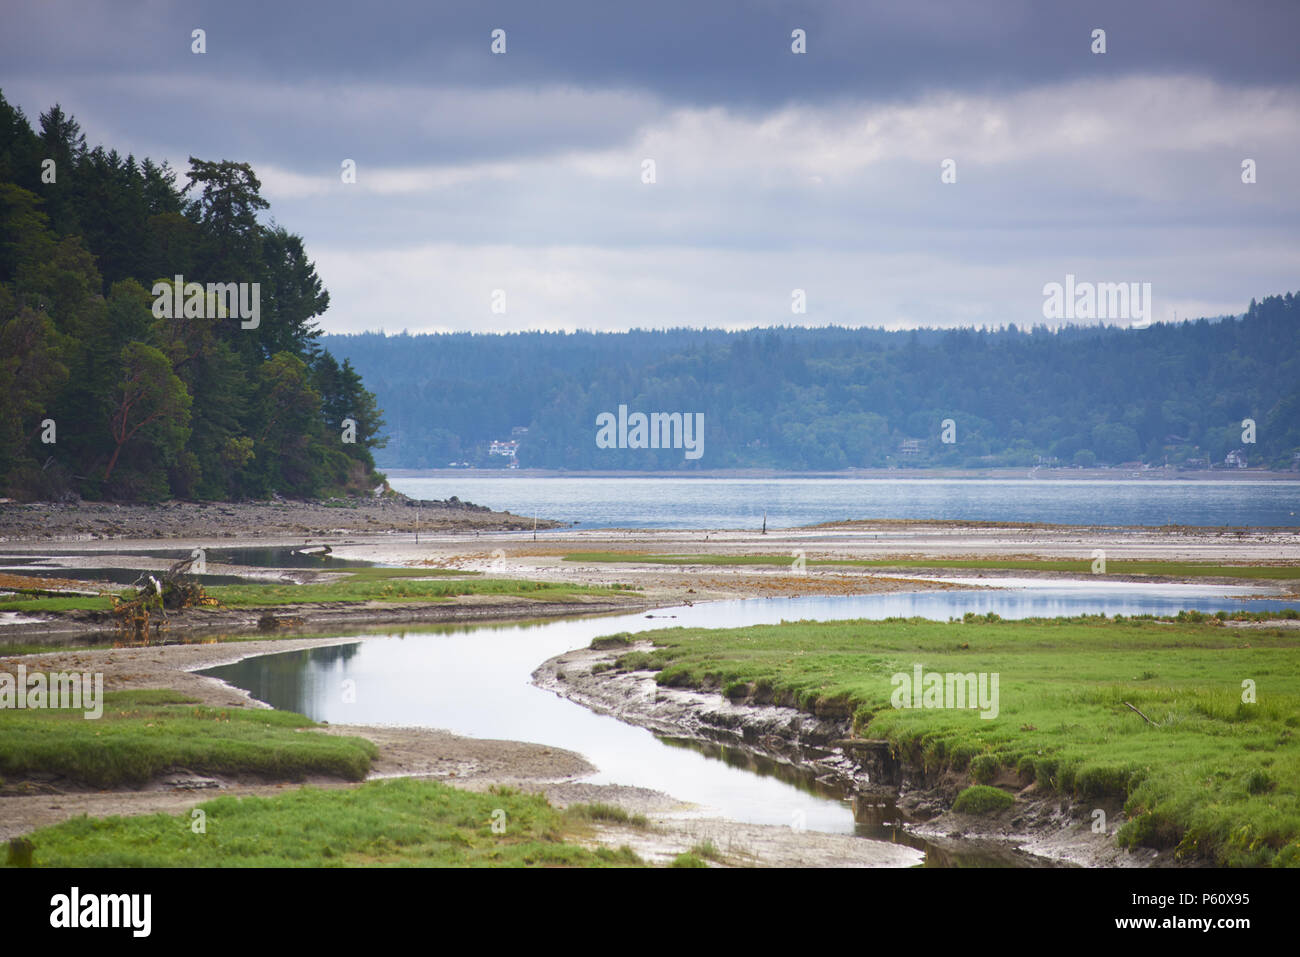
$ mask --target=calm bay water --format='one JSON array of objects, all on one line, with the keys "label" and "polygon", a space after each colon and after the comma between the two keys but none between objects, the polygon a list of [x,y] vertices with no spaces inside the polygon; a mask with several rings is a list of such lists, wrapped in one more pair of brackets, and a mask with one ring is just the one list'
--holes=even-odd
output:
[{"label": "calm bay water", "polygon": [[743,478],[486,476],[433,471],[392,473],[389,483],[400,492],[421,499],[457,498],[491,508],[575,523],[580,528],[754,529],[761,526],[765,510],[770,528],[785,528],[846,519],[934,519],[1041,522],[1074,525],[1101,525],[1300,526],[1300,481],[1223,481],[972,479]]}]

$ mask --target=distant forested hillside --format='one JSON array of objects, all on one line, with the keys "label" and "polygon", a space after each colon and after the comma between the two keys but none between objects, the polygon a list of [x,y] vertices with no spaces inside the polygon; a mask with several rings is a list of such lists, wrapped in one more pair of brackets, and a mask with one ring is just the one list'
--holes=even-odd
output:
[{"label": "distant forested hillside", "polygon": [[[371,452],[383,420],[357,372],[318,347],[315,321],[330,300],[298,236],[257,219],[267,204],[248,164],[191,159],[185,189],[168,166],[87,145],[76,121],[55,106],[40,117],[38,132],[0,95],[0,493],[21,498],[85,497],[123,499],[263,497],[273,492],[303,496],[368,489],[376,480]],[[152,291],[160,280],[170,292],[176,275],[184,277],[174,297]],[[160,308],[159,302],[183,297],[182,309]],[[235,291],[233,299],[208,284]]]},{"label": "distant forested hillside", "polygon": [[[347,358],[375,391],[389,425],[390,442],[378,461],[388,467],[446,467],[450,462],[506,467],[509,456],[488,454],[490,441],[517,441],[520,466],[577,469],[702,469],[719,468],[836,469],[848,467],[1087,465],[1135,462],[1221,468],[1228,453],[1241,448],[1248,465],[1290,468],[1300,445],[1300,299],[1290,293],[1253,302],[1243,317],[1155,325],[1145,330],[1072,327],[1055,333],[1044,330],[890,332],[834,328],[736,332],[677,330],[623,334],[381,335],[328,336],[321,340],[337,355]],[[622,404],[631,412],[703,412],[705,430],[702,456],[689,460],[680,449],[599,448],[595,417]],[[1255,420],[1255,443],[1243,439],[1244,419]],[[949,443],[942,442],[945,419],[953,420]]]}]

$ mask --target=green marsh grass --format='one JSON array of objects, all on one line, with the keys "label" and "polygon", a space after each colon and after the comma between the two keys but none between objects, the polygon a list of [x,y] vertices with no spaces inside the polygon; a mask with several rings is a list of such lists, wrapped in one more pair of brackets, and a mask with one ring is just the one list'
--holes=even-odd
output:
[{"label": "green marsh grass", "polygon": [[[731,629],[665,629],[645,634],[655,649],[621,655],[618,666],[653,670],[660,685],[700,688],[828,716],[852,716],[854,734],[889,741],[900,757],[928,773],[959,772],[979,784],[1010,773],[1023,785],[1085,801],[1122,802],[1129,819],[1117,836],[1121,846],[1175,847],[1180,857],[1230,865],[1300,864],[1300,630],[1282,628],[1237,629],[1218,621],[1082,618],[1014,621],[971,615],[968,620],[944,623],[918,619],[794,623]],[[891,706],[892,674],[910,674],[917,663],[927,672],[999,673],[999,716],[985,720],[977,710],[897,709]],[[1257,703],[1243,703],[1245,681],[1253,682]],[[1129,703],[1151,719],[1152,725],[1128,708]]]},{"label": "green marsh grass", "polygon": [[327,790],[306,787],[271,797],[223,797],[197,805],[203,812],[203,833],[193,832],[193,813],[101,818],[78,817],[28,834],[36,867],[346,867],[353,866],[488,867],[639,866],[643,863],[629,848],[589,850],[568,840],[565,816],[540,796],[502,787],[488,792],[466,792],[438,782],[401,778],[369,782],[353,789]]},{"label": "green marsh grass", "polygon": [[[891,558],[887,559],[806,559],[806,566],[896,569],[950,569],[1052,571],[1091,575],[1092,559],[1065,560],[1009,559],[976,560],[972,559]],[[1165,577],[1216,577],[1285,580],[1300,579],[1300,564],[1280,564],[1231,565],[1196,562],[1171,562],[1128,560],[1111,560],[1106,563],[1107,575],[1145,575]],[[722,566],[791,566],[790,555],[766,555],[644,554],[632,552],[579,552],[566,554],[563,560],[576,562]]]},{"label": "green marsh grass", "polygon": [[561,601],[580,596],[606,596],[621,593],[623,589],[586,586],[554,582],[500,579],[477,579],[446,581],[368,576],[324,584],[280,585],[233,585],[213,587],[207,591],[224,607],[258,607],[289,604],[324,602],[403,602],[418,601],[441,602],[468,595],[500,595],[548,601]]},{"label": "green marsh grass", "polygon": [[32,710],[0,709],[0,777],[12,779],[36,773],[55,773],[83,785],[104,788],[142,785],[174,767],[199,773],[245,775],[279,781],[297,781],[316,774],[356,781],[364,778],[378,749],[368,740],[309,731],[319,726],[300,714],[261,708],[213,708],[199,705],[184,695],[164,689],[105,692],[102,718],[86,719],[82,710]]},{"label": "green marsh grass", "polygon": [[[491,595],[526,598],[543,601],[565,601],[580,597],[601,597],[623,594],[632,589],[627,585],[591,586],[559,582],[482,578],[477,573],[437,568],[375,568],[349,569],[339,580],[298,584],[253,582],[209,587],[205,592],[219,602],[218,607],[251,608],[306,603],[346,602],[446,602],[462,596]],[[0,611],[26,612],[105,611],[112,609],[111,596],[86,596],[23,598],[0,601]],[[119,596],[126,599],[137,597],[134,589],[127,589]]]},{"label": "green marsh grass", "polygon": [[0,600],[0,611],[9,611],[25,613],[54,613],[70,611],[107,611],[112,609],[112,598],[106,594],[101,596],[84,596],[15,598]]}]

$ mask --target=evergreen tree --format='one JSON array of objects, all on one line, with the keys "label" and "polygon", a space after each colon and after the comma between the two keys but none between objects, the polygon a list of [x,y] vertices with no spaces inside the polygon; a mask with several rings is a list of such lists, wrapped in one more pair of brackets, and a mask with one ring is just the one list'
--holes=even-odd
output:
[{"label": "evergreen tree", "polygon": [[[39,136],[0,93],[0,444],[0,490],[17,497],[220,498],[282,494],[312,495],[367,491],[378,482],[370,449],[381,446],[382,415],[351,365],[324,361],[316,321],[330,301],[299,236],[257,218],[268,206],[248,164],[191,158],[187,189],[182,192],[170,167],[101,147],[88,148],[78,123],[57,105],[41,115]],[[262,293],[258,328],[242,328],[240,316],[220,315],[212,299],[201,317],[154,314],[154,286],[169,296],[176,274],[191,283],[257,283]],[[355,443],[344,442],[339,423],[345,418],[356,420]],[[42,159],[55,161],[53,182],[42,180]]]}]

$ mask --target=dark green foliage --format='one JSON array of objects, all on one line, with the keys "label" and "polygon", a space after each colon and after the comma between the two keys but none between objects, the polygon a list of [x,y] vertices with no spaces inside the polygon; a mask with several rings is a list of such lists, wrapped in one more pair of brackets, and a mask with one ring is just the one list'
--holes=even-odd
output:
[{"label": "dark green foliage", "polygon": [[7,865],[13,867],[32,867],[34,846],[31,841],[25,838],[15,838],[10,841],[8,846]]},{"label": "dark green foliage", "polygon": [[[87,144],[75,120],[56,105],[40,117],[39,133],[0,95],[0,495],[59,500],[74,495],[125,500],[264,497],[276,492],[301,497],[362,492],[378,483],[370,450],[381,446],[382,413],[349,362],[339,363],[318,344],[317,318],[330,302],[299,237],[257,218],[268,204],[259,194],[260,183],[248,164],[191,158],[187,185],[181,189],[171,168]],[[245,328],[240,316],[214,308],[217,318],[157,316],[154,306],[156,283],[170,284],[178,274],[188,283],[258,283],[259,323]]]},{"label": "dark green foliage", "polygon": [[[377,459],[382,467],[445,467],[452,461],[504,468],[506,458],[488,455],[487,444],[525,426],[517,458],[527,468],[661,469],[1030,466],[1041,456],[1062,466],[1143,462],[1221,468],[1228,452],[1243,447],[1250,465],[1290,468],[1300,440],[1300,299],[1290,293],[1252,302],[1243,317],[1155,325],[1145,330],[1075,326],[1062,330],[922,330],[907,332],[836,328],[726,331],[675,329],[614,334],[560,333],[326,336],[322,341],[337,355],[347,357],[375,390],[393,426],[392,443]],[[687,461],[681,449],[612,450],[595,447],[595,419],[623,403],[631,411],[704,412],[704,455]],[[1257,421],[1257,444],[1242,444],[1242,419]],[[941,442],[942,421],[955,420],[956,443]],[[906,456],[900,446],[908,438],[920,441]]]}]

